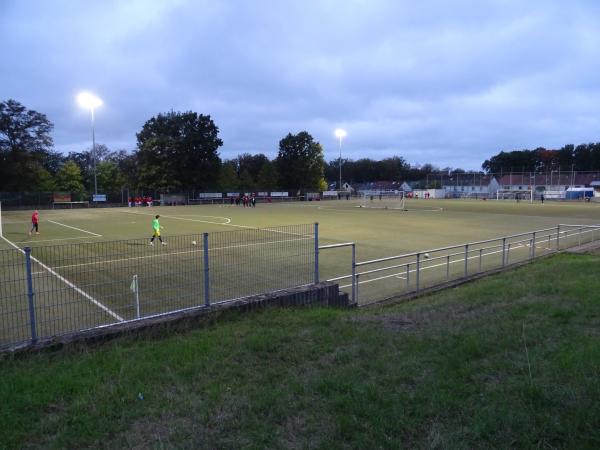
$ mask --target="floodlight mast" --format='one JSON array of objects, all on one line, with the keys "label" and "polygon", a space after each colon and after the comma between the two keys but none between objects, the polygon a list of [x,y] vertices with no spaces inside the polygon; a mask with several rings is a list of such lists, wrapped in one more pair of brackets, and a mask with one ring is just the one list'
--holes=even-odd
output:
[{"label": "floodlight mast", "polygon": [[93,169],[94,177],[94,194],[97,195],[97,185],[96,162],[96,157],[95,134],[95,125],[94,110],[103,104],[102,100],[96,96],[87,92],[83,92],[78,95],[77,99],[80,106],[84,108],[89,109],[91,113],[92,133],[93,146],[92,149]]},{"label": "floodlight mast", "polygon": [[335,132],[335,136],[339,138],[339,185],[338,190],[342,191],[341,190],[342,186],[342,168],[341,170],[342,162],[342,138],[346,136],[347,136],[347,132],[345,130],[341,129],[336,129]]}]

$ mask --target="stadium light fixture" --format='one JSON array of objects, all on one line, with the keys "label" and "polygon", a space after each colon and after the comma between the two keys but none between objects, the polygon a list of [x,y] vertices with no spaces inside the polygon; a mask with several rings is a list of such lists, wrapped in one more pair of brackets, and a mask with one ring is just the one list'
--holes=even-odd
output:
[{"label": "stadium light fixture", "polygon": [[346,137],[347,136],[347,132],[343,129],[339,128],[335,130],[335,136],[339,138],[339,185],[338,189],[341,190],[342,184],[342,172],[341,168],[342,164],[342,155],[341,151],[342,147],[342,138]]},{"label": "stadium light fixture", "polygon": [[93,146],[92,151],[93,166],[94,178],[94,194],[97,195],[97,186],[96,163],[96,157],[95,134],[95,127],[94,112],[95,108],[102,106],[103,103],[101,99],[94,95],[90,93],[86,92],[82,92],[77,96],[77,100],[80,106],[84,108],[89,109],[91,113]]}]

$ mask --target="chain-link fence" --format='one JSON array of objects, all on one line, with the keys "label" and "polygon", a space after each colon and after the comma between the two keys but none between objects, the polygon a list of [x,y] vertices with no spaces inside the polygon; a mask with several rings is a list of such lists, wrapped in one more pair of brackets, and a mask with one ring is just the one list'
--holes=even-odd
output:
[{"label": "chain-link fence", "polygon": [[148,239],[129,240],[50,246],[0,251],[0,347],[7,346],[77,331],[203,306],[247,296],[308,284],[314,282],[316,224],[257,229],[250,228],[234,231],[170,237],[164,246],[157,239],[151,247]]}]

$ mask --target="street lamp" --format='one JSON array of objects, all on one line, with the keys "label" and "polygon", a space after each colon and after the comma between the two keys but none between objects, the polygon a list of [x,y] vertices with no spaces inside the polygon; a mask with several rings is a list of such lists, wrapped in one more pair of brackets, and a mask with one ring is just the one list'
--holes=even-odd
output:
[{"label": "street lamp", "polygon": [[94,183],[94,192],[97,196],[97,188],[96,165],[96,159],[95,136],[94,109],[102,105],[102,100],[94,95],[87,92],[83,92],[78,95],[77,100],[81,107],[89,109],[91,113],[92,131],[93,146],[92,151],[93,161]]},{"label": "street lamp", "polygon": [[342,155],[341,151],[342,145],[342,138],[347,136],[347,132],[343,129],[336,129],[335,132],[335,136],[339,138],[339,190],[341,190],[342,184],[342,173],[341,169],[342,161]]}]

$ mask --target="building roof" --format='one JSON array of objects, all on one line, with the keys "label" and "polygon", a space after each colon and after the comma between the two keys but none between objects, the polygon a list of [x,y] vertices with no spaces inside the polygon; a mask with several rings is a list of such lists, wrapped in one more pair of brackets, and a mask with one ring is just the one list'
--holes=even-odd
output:
[{"label": "building roof", "polygon": [[475,176],[472,174],[459,174],[454,177],[444,177],[442,184],[444,186],[488,186],[492,181],[495,177],[492,175],[487,175],[475,174]]}]

